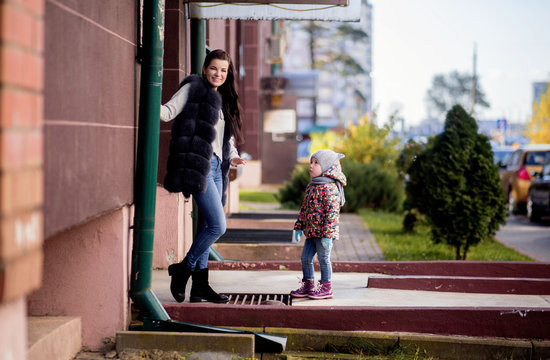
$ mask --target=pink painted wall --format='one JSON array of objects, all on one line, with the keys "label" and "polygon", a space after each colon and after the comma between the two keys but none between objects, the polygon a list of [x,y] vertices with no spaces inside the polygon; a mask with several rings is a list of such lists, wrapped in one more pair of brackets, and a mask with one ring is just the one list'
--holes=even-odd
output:
[{"label": "pink painted wall", "polygon": [[18,299],[0,304],[0,359],[25,359],[27,351],[27,327],[25,303],[24,296]]},{"label": "pink painted wall", "polygon": [[181,261],[189,249],[192,243],[192,220],[191,216],[192,208],[192,201],[184,197],[181,193],[175,194],[169,193],[162,187],[158,185],[157,190],[155,221],[153,259],[153,268],[160,268],[165,269],[171,264]]},{"label": "pink painted wall", "polygon": [[126,329],[128,322],[129,259],[131,255],[129,229],[132,219],[130,208],[124,207],[93,220],[81,226],[69,230],[51,238],[46,239],[44,247],[44,266],[48,270],[44,272],[43,286],[28,297],[28,307],[29,315],[44,316],[57,316],[61,315],[78,316],[82,318],[82,345],[95,349],[101,349],[104,337],[115,336],[116,331]]}]

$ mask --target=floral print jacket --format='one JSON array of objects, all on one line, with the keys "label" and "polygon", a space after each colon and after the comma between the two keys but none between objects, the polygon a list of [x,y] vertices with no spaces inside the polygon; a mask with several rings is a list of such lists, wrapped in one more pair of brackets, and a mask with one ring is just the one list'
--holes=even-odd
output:
[{"label": "floral print jacket", "polygon": [[[336,183],[317,184],[309,183],[306,188],[305,195],[300,211],[299,216],[294,226],[294,230],[302,230],[304,234],[307,238],[327,238],[338,241],[339,234],[340,193]],[[328,177],[340,182],[344,187],[346,184],[346,178],[342,171],[339,163],[333,165],[320,176]]]}]

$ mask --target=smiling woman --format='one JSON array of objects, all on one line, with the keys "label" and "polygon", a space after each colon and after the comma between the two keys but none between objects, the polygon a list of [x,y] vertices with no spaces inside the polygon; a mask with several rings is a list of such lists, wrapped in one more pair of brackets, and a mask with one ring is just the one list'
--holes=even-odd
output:
[{"label": "smiling woman", "polygon": [[217,59],[213,59],[207,67],[203,67],[203,75],[205,79],[209,82],[213,90],[217,90],[219,86],[223,85],[226,80],[229,64],[228,60]]},{"label": "smiling woman", "polygon": [[192,74],[183,80],[178,91],[167,104],[161,106],[160,118],[163,122],[175,119],[171,131],[170,152],[164,184],[165,189],[174,193],[182,192],[186,198],[192,195],[199,213],[195,239],[185,257],[180,263],[170,265],[168,271],[171,278],[170,290],[176,301],[183,302],[185,298],[185,290],[188,280],[192,275],[191,302],[209,301],[219,303],[227,302],[227,296],[217,294],[210,286],[208,280],[208,260],[211,247],[226,231],[226,221],[224,208],[229,180],[228,175],[230,165],[234,166],[245,165],[246,161],[239,156],[235,144],[243,143],[242,124],[234,68],[230,57],[225,51],[217,49],[210,52],[205,58],[202,69],[202,77]]}]

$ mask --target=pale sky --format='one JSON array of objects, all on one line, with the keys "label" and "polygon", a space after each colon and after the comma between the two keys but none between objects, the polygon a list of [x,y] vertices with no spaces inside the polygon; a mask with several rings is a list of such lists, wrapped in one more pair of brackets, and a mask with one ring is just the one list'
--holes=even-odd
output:
[{"label": "pale sky", "polygon": [[419,124],[426,116],[425,96],[434,75],[441,73],[447,74],[455,70],[472,73],[474,43],[477,43],[477,71],[481,86],[491,107],[477,115],[478,120],[504,118],[513,123],[525,123],[531,115],[532,93],[532,82],[550,81],[550,0],[369,0],[373,5],[373,105],[378,108],[379,121],[385,122],[392,110],[398,107],[407,127]]}]

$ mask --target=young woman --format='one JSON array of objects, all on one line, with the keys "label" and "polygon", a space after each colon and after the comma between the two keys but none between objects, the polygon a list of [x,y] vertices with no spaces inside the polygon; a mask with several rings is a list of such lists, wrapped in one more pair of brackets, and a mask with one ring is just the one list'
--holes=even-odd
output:
[{"label": "young woman", "polygon": [[246,164],[245,160],[240,158],[234,143],[243,144],[242,124],[234,67],[229,55],[224,50],[213,50],[206,56],[202,70],[202,77],[193,74],[185,78],[169,102],[161,106],[161,121],[168,121],[175,119],[171,132],[170,152],[167,165],[167,172],[163,185],[169,192],[182,192],[187,198],[192,194],[198,208],[199,216],[197,232],[192,245],[182,262],[170,265],[168,269],[171,280],[170,290],[176,301],[183,302],[185,298],[185,290],[188,279],[192,276],[192,284],[190,298],[190,302],[208,301],[222,303],[229,301],[227,297],[217,294],[209,285],[207,264],[211,245],[226,232],[226,222],[224,208],[228,183],[228,173],[230,165],[237,166]]}]

